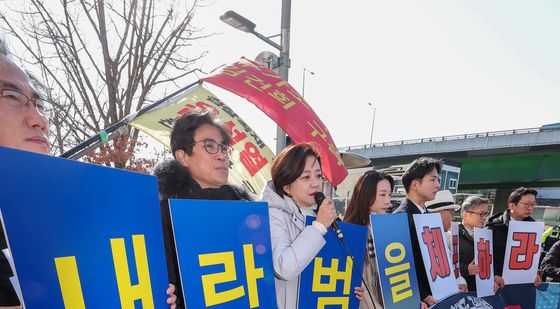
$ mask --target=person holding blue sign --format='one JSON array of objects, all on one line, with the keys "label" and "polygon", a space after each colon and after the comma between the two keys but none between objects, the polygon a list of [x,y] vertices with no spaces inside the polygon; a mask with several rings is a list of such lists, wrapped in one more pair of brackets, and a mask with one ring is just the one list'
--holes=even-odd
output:
[{"label": "person holding blue sign", "polygon": [[[272,180],[268,182],[263,192],[263,201],[269,203],[271,235],[272,244],[276,294],[278,308],[293,309],[298,307],[298,294],[300,274],[316,256],[326,242],[324,236],[337,216],[333,201],[328,197],[319,205],[315,205],[314,193],[321,191],[323,179],[318,152],[309,144],[304,144],[288,146],[280,153],[274,161],[271,168]],[[317,219],[311,225],[305,226],[305,215],[315,215],[316,211]],[[358,298],[362,297],[357,294]]]},{"label": "person holding blue sign", "polygon": [[184,308],[184,299],[183,299],[176,251],[168,204],[169,199],[239,200],[253,201],[254,197],[244,189],[227,183],[229,172],[230,147],[231,141],[230,131],[221,120],[214,116],[210,110],[192,109],[176,120],[170,138],[170,145],[174,159],[159,164],[153,173],[158,177],[158,184],[160,195],[160,202],[169,281],[177,286],[178,308]]},{"label": "person holding blue sign", "polygon": [[[48,139],[49,133],[46,103],[40,99],[40,95],[33,86],[32,81],[26,73],[8,57],[9,53],[5,42],[0,39],[0,146],[9,147],[44,154],[49,154],[50,146]],[[6,256],[2,251],[0,255],[0,306],[20,306],[19,300],[9,279],[13,274]],[[7,244],[4,233],[4,228],[0,225],[0,250],[7,250]]]},{"label": "person holding blue sign", "polygon": [[[41,92],[45,89],[39,80],[25,72],[10,59],[8,50],[4,41],[0,37],[0,146],[49,155],[51,146],[49,140],[49,122],[48,113],[50,109],[50,105],[42,99]],[[0,244],[2,252],[0,256],[0,308],[20,308],[19,300],[10,281],[13,273],[5,254],[7,250],[7,244],[4,233],[4,228],[0,225]],[[169,296],[167,301],[171,309],[175,308],[175,287],[171,285],[166,291]]]},{"label": "person holding blue sign", "polygon": [[[386,214],[391,207],[391,197],[394,187],[394,181],[391,176],[380,171],[374,170],[368,170],[356,182],[351,199],[347,207],[344,217],[344,222],[365,226],[369,226],[370,222],[370,214]],[[366,288],[372,293],[371,297],[367,295],[360,303],[360,309],[383,309],[383,304],[382,295],[374,249],[373,240],[370,229],[368,229],[367,255],[365,259],[364,269],[363,273],[364,283],[368,285]]]}]

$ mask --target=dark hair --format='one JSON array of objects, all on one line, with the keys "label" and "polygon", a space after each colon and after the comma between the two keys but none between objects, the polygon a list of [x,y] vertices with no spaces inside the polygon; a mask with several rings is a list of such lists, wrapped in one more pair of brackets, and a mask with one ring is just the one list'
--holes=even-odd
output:
[{"label": "dark hair", "polygon": [[174,157],[176,150],[181,149],[185,150],[187,154],[192,155],[195,131],[200,127],[205,124],[211,125],[217,128],[222,136],[223,140],[229,145],[231,142],[230,130],[226,127],[224,123],[215,116],[210,109],[204,109],[197,108],[190,110],[181,116],[176,120],[171,133],[170,140],[171,151]]},{"label": "dark hair", "polygon": [[441,159],[439,159],[428,157],[421,157],[414,160],[410,166],[404,173],[401,179],[406,192],[408,193],[411,185],[414,180],[418,180],[421,181],[424,176],[425,176],[433,170],[436,169],[438,175],[441,171],[443,163]]},{"label": "dark hair", "polygon": [[307,157],[311,156],[316,158],[320,164],[320,157],[318,152],[311,144],[303,143],[304,144],[292,145],[286,148],[277,156],[272,165],[271,170],[272,181],[276,192],[279,196],[284,197],[284,195],[289,195],[283,190],[284,186],[291,184],[302,174],[305,167]]},{"label": "dark hair", "polygon": [[538,193],[536,189],[530,188],[521,187],[516,189],[510,194],[510,195],[508,199],[508,204],[511,203],[517,204],[524,195],[531,194],[535,196],[536,197]]},{"label": "dark hair", "polygon": [[7,56],[11,55],[10,54],[9,47],[8,49],[7,43],[4,39],[2,34],[0,32],[0,55]]},{"label": "dark hair", "polygon": [[489,204],[489,200],[485,198],[474,195],[471,195],[464,200],[461,206],[461,211],[462,213],[472,211],[472,210],[480,205],[487,204]]},{"label": "dark hair", "polygon": [[345,222],[362,225],[369,225],[369,207],[375,202],[377,194],[377,186],[380,181],[385,180],[389,181],[392,193],[394,186],[394,182],[393,177],[381,171],[373,170],[369,170],[362,175],[356,182],[352,196],[345,213],[344,218]]}]

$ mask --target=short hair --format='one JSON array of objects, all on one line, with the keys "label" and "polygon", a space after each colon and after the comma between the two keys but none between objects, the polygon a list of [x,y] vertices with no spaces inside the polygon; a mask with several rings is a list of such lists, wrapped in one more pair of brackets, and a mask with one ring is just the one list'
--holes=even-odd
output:
[{"label": "short hair", "polygon": [[472,210],[480,205],[485,204],[489,204],[489,200],[485,198],[474,195],[471,195],[466,198],[463,202],[461,207],[461,211],[462,213],[472,211]]},{"label": "short hair", "polygon": [[411,185],[414,180],[420,180],[434,169],[436,169],[438,175],[442,171],[443,160],[429,157],[421,157],[414,160],[407,170],[403,174],[401,179],[406,192],[408,193]]},{"label": "short hair", "polygon": [[290,195],[283,190],[284,186],[291,184],[303,173],[305,166],[307,157],[312,156],[320,163],[320,155],[313,145],[306,143],[296,145],[292,145],[286,148],[277,156],[272,165],[271,170],[272,181],[276,192],[279,196],[284,197],[284,195]]},{"label": "short hair", "polygon": [[218,129],[224,141],[229,145],[231,144],[231,138],[230,131],[221,120],[216,117],[210,109],[204,109],[196,108],[191,110],[190,110],[181,116],[176,120],[171,133],[170,139],[170,143],[172,154],[175,158],[175,152],[180,149],[185,150],[188,155],[192,155],[195,131],[204,124],[212,125]]},{"label": "short hair", "polygon": [[370,170],[365,172],[362,176],[360,176],[355,185],[353,193],[344,216],[344,221],[347,222],[360,225],[369,225],[369,207],[375,202],[377,194],[377,186],[380,181],[385,180],[389,181],[391,190],[390,194],[394,188],[394,180],[392,176],[381,171],[375,170]]},{"label": "short hair", "polygon": [[510,195],[508,199],[508,204],[510,203],[517,204],[524,195],[530,194],[535,196],[536,197],[538,193],[536,189],[530,188],[521,187],[516,189],[510,194]]}]

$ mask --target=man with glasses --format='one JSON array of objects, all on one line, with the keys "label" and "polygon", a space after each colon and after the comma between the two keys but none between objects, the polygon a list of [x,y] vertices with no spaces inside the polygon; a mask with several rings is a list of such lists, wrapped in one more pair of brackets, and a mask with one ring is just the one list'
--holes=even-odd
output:
[{"label": "man with glasses", "polygon": [[[176,120],[170,138],[171,153],[175,159],[161,163],[157,166],[154,173],[158,178],[158,182],[160,194],[160,202],[164,233],[164,239],[168,269],[169,281],[177,286],[177,293],[181,293],[179,272],[168,205],[168,199],[242,200],[254,200],[253,196],[242,188],[227,184],[230,162],[230,148],[231,138],[229,129],[208,110],[192,109]],[[178,301],[178,308],[184,305],[184,301]],[[179,300],[183,299],[181,295],[177,295]]]},{"label": "man with glasses", "polygon": [[[460,270],[461,274],[466,281],[469,291],[476,291],[476,281],[475,277],[479,272],[478,266],[475,265],[474,256],[474,227],[482,228],[489,214],[489,203],[487,199],[476,196],[468,196],[462,204],[461,217],[462,215],[462,222],[459,226],[459,244]],[[494,287],[496,290],[504,285],[503,279],[499,276],[495,276],[494,281],[495,282]]]},{"label": "man with glasses", "polygon": [[[42,99],[40,93],[44,93],[44,85],[33,75],[24,71],[10,59],[7,47],[0,34],[0,146],[13,148],[48,155],[50,151],[48,117],[51,111],[50,105]],[[0,253],[0,309],[20,308],[19,300],[9,279],[13,273],[4,252],[8,248],[2,225],[0,223],[0,250],[4,250]],[[165,291],[169,296],[167,301],[171,308],[175,308],[175,301],[174,288],[170,287]]]},{"label": "man with glasses", "polygon": [[[33,82],[23,70],[9,58],[8,50],[4,41],[0,39],[0,146],[9,147],[48,155],[50,151],[49,134],[46,103],[42,101],[38,92],[34,87]],[[7,308],[3,306],[19,306],[19,301],[9,280],[13,275],[5,254],[1,252],[0,257],[0,308]],[[7,244],[2,226],[0,224],[0,250],[7,250]]]},{"label": "man with glasses", "polygon": [[[510,195],[508,199],[508,209],[502,213],[498,213],[489,218],[486,227],[492,231],[493,241],[494,267],[494,274],[502,277],[509,224],[510,221],[535,221],[531,216],[532,212],[536,205],[536,200],[537,192],[535,189],[522,187],[514,190]],[[540,275],[537,274],[534,281],[535,286],[539,285],[542,281]]]}]

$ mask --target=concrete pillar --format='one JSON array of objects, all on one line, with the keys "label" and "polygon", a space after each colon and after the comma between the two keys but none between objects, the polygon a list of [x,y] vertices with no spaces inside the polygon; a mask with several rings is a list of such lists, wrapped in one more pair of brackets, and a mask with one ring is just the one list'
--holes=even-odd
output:
[{"label": "concrete pillar", "polygon": [[511,189],[497,189],[496,192],[493,210],[492,215],[496,213],[502,212],[508,209],[508,199],[510,195],[513,190]]}]

